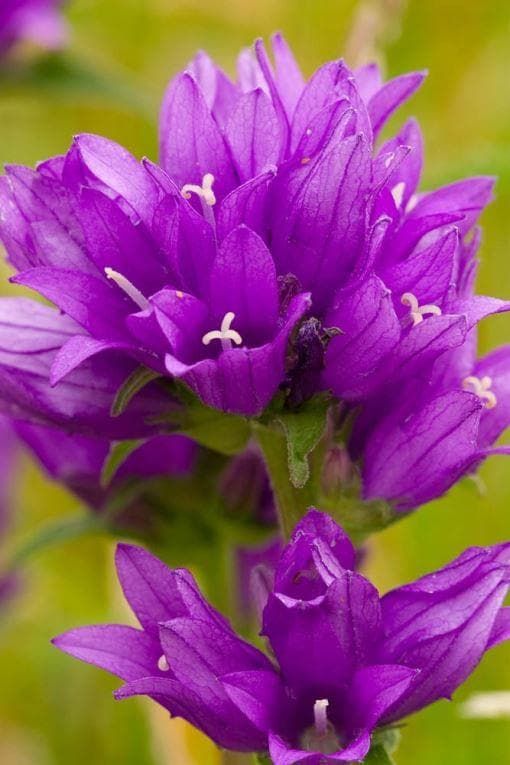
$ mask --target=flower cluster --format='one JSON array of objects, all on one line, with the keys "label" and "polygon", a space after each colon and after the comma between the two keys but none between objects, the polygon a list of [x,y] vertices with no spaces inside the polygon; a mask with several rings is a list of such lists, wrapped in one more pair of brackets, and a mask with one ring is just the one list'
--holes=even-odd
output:
[{"label": "flower cluster", "polygon": [[172,570],[141,548],[119,544],[116,558],[118,575],[126,598],[143,629],[116,625],[77,628],[55,639],[55,646],[75,657],[108,670],[126,682],[115,694],[118,699],[145,694],[164,706],[173,715],[183,717],[211,737],[222,748],[243,751],[269,752],[274,765],[362,762],[369,750],[373,732],[453,693],[473,671],[486,650],[510,637],[509,609],[502,606],[510,584],[510,545],[470,549],[444,568],[380,597],[374,586],[354,569],[355,550],[341,528],[328,516],[312,509],[297,527],[276,566],[273,585],[268,588],[269,576],[259,581],[259,598],[264,601],[262,635],[267,639],[275,662],[237,636],[225,619],[205,601],[189,571]]},{"label": "flower cluster", "polygon": [[4,55],[12,46],[21,41],[29,41],[46,48],[59,48],[64,42],[67,36],[67,28],[60,14],[60,8],[63,0],[3,0],[0,9],[0,56]]},{"label": "flower cluster", "polygon": [[142,438],[161,432],[161,420],[177,405],[166,388],[155,381],[139,392],[123,415],[112,419],[109,408],[120,386],[142,364],[162,380],[182,379],[207,405],[226,412],[258,417],[279,392],[286,408],[298,405],[320,391],[330,391],[341,404],[340,427],[351,459],[361,471],[364,499],[384,499],[403,512],[444,493],[461,476],[476,469],[510,421],[510,348],[501,348],[477,361],[476,326],[483,317],[510,309],[504,300],[474,295],[479,215],[491,198],[492,178],[470,178],[425,194],[419,191],[423,151],[419,126],[410,119],[395,136],[380,145],[376,141],[389,116],[422,84],[423,73],[406,74],[384,83],[374,64],[351,72],[342,60],[325,64],[306,83],[283,37],[273,37],[273,66],[261,41],[240,56],[235,84],[202,52],[169,84],[160,119],[160,163],[140,162],[116,143],[94,135],[78,135],[66,155],[43,161],[36,170],[10,165],[0,183],[0,233],[16,275],[13,280],[52,301],[55,309],[22,297],[0,300],[0,397],[4,409],[17,418],[107,439]]}]

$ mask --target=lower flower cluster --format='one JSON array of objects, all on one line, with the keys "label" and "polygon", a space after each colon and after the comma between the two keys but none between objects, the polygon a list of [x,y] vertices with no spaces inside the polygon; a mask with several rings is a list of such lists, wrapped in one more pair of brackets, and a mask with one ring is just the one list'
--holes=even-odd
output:
[{"label": "lower flower cluster", "polygon": [[380,597],[374,585],[354,569],[356,552],[345,532],[326,514],[311,508],[281,553],[274,570],[263,570],[253,580],[258,601],[263,604],[261,632],[267,651],[260,650],[239,637],[225,619],[204,598],[189,570],[171,569],[141,547],[119,544],[116,556],[117,572],[126,598],[142,627],[107,625],[77,628],[55,638],[54,644],[68,654],[113,673],[126,682],[114,695],[119,699],[144,694],[201,730],[221,747],[233,751],[268,753],[274,765],[321,765],[339,762],[362,762],[370,750],[374,731],[398,723],[403,718],[442,698],[448,698],[467,679],[488,649],[510,638],[510,609],[503,606],[510,583],[510,544],[468,549],[446,567]]}]

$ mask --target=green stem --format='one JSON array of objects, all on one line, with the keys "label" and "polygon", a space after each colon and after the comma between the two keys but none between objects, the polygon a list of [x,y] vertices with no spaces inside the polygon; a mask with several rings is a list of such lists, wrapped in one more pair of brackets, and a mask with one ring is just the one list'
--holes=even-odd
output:
[{"label": "green stem", "polygon": [[295,488],[291,483],[289,474],[287,442],[283,431],[278,425],[270,426],[255,424],[254,429],[255,436],[262,452],[272,487],[282,535],[285,539],[289,538],[296,524],[304,515],[308,507],[314,503],[313,481],[309,481],[302,489]]}]

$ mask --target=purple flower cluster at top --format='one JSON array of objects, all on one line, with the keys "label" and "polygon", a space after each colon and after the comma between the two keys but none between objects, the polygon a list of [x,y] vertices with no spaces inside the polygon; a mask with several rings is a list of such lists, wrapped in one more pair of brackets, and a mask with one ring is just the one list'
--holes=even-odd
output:
[{"label": "purple flower cluster at top", "polygon": [[4,54],[16,43],[22,41],[30,41],[46,48],[59,48],[65,41],[67,37],[67,27],[60,13],[62,0],[2,0],[0,7],[0,56]]},{"label": "purple flower cluster at top", "polygon": [[138,393],[127,412],[115,419],[109,416],[111,402],[123,381],[142,363],[164,377],[181,378],[209,406],[254,417],[261,413],[280,389],[294,405],[317,391],[330,390],[343,404],[343,414],[358,413],[347,441],[350,458],[361,465],[364,499],[384,499],[404,511],[442,494],[462,475],[476,468],[510,421],[510,347],[501,348],[477,361],[476,325],[483,317],[510,309],[509,302],[474,295],[479,214],[492,197],[492,178],[470,178],[425,194],[418,191],[422,166],[422,140],[418,125],[410,119],[394,137],[377,146],[376,141],[389,116],[422,84],[423,73],[406,74],[383,84],[376,65],[350,71],[343,61],[327,62],[306,83],[285,41],[278,35],[273,38],[274,66],[261,41],[239,57],[235,84],[202,52],[171,82],[165,97],[160,120],[160,165],[138,160],[112,141],[93,135],[78,135],[66,155],[45,161],[34,170],[10,165],[0,184],[0,235],[17,274],[12,281],[33,289],[55,304],[55,310],[22,297],[0,300],[0,400],[13,416],[105,438],[136,438],[155,433],[154,419],[173,406],[166,392],[154,382]]},{"label": "purple flower cluster at top", "polygon": [[312,510],[297,526],[276,567],[273,587],[265,590],[262,634],[267,638],[277,663],[238,637],[224,618],[205,601],[189,571],[171,569],[142,549],[120,544],[117,550],[117,570],[124,593],[143,629],[116,625],[77,628],[55,639],[56,646],[77,658],[103,668],[122,678],[126,683],[116,694],[117,699],[146,694],[174,714],[185,718],[226,749],[245,751],[268,751],[275,765],[362,762],[369,750],[374,729],[395,722],[443,697],[448,698],[473,671],[486,650],[510,637],[510,609],[502,607],[510,582],[510,545],[469,549],[443,569],[380,597],[373,584],[353,570],[355,552],[346,534],[325,514]]}]

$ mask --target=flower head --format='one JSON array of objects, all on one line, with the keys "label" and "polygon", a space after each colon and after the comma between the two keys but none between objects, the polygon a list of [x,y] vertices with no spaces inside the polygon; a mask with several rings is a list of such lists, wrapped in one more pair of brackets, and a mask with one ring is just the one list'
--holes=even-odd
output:
[{"label": "flower head", "polygon": [[[420,190],[424,146],[418,124],[412,119],[380,146],[376,141],[389,116],[422,85],[423,72],[407,73],[384,83],[376,65],[352,71],[340,60],[323,64],[307,82],[281,35],[272,39],[273,64],[261,40],[239,57],[237,80],[233,82],[202,52],[168,86],[160,116],[160,164],[141,162],[112,141],[92,135],[78,135],[66,155],[45,161],[34,170],[10,165],[0,183],[0,232],[18,283],[34,290],[55,304],[57,311],[20,298],[0,301],[0,400],[3,408],[26,419],[109,438],[137,438],[162,430],[162,419],[174,405],[165,386],[152,383],[137,394],[124,416],[112,419],[108,411],[117,390],[138,365],[146,365],[164,380],[181,378],[205,403],[220,410],[259,417],[279,391],[282,407],[294,407],[319,391],[331,390],[352,427],[343,439],[350,460],[361,473],[365,499],[383,499],[404,511],[445,492],[463,473],[476,468],[510,420],[506,399],[507,353],[503,348],[479,363],[475,357],[475,325],[486,316],[509,310],[509,302],[474,295],[479,216],[492,197],[493,178],[475,176],[426,193]],[[410,459],[395,459],[405,445]]]},{"label": "flower head", "polygon": [[55,639],[55,644],[67,653],[119,675],[126,683],[115,696],[149,695],[174,714],[185,718],[223,747],[245,751],[269,751],[275,765],[303,762],[310,764],[363,761],[369,750],[373,731],[452,693],[471,673],[487,649],[510,637],[508,609],[502,607],[510,582],[510,553],[508,545],[469,549],[447,567],[381,597],[371,583],[353,570],[355,551],[341,528],[328,516],[312,509],[298,526],[279,559],[263,613],[263,633],[271,647],[276,663],[237,637],[225,620],[205,602],[188,572],[170,569],[141,549],[120,545],[117,554],[118,573],[126,596],[143,630],[111,625],[76,629]]}]

